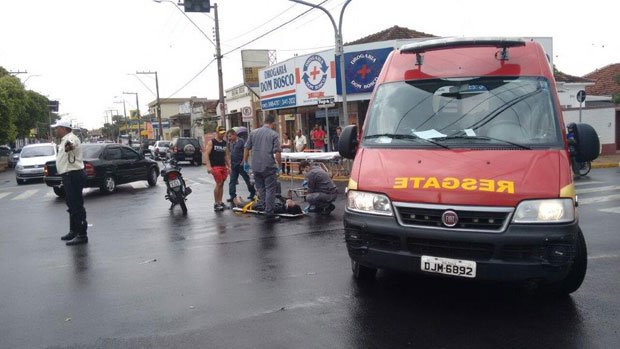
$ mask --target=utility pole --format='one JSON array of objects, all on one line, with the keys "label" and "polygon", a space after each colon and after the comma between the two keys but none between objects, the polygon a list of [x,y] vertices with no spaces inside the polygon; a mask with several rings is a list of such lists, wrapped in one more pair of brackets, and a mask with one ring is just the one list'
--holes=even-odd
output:
[{"label": "utility pole", "polygon": [[141,116],[139,106],[138,93],[136,92],[123,92],[123,94],[128,94],[135,95],[136,101],[136,109],[138,120],[138,140],[140,143],[141,135],[141,121],[142,123]]},{"label": "utility pole", "polygon": [[113,102],[118,104],[122,103],[123,105],[123,109],[124,113],[123,114],[126,125],[126,134],[129,135],[129,124],[126,111],[126,105],[124,97],[120,96],[115,96],[115,98],[121,98],[122,100],[122,102],[118,101]]},{"label": "utility pole", "polygon": [[223,78],[222,59],[220,41],[219,23],[218,10],[218,6],[215,2],[211,8],[215,9],[214,10],[215,28],[216,50],[216,56],[218,68],[218,76],[219,96],[219,100],[220,108],[222,116],[225,120],[225,125],[226,129],[230,129],[230,119],[226,116],[226,112],[224,95]]},{"label": "utility pole", "polygon": [[337,26],[334,19],[328,10],[321,6],[300,0],[290,0],[290,1],[318,9],[324,12],[329,18],[334,28],[335,33],[336,55],[339,55],[340,75],[340,82],[343,107],[343,125],[348,126],[348,114],[347,97],[345,75],[344,52],[342,33],[342,26],[344,11],[351,0],[347,0],[343,7],[342,7],[339,19],[339,25]]},{"label": "utility pole", "polygon": [[23,74],[27,74],[29,72],[25,71],[27,70],[23,71],[17,70],[19,71],[8,71],[8,74],[13,75]]},{"label": "utility pole", "polygon": [[161,116],[161,112],[160,99],[158,81],[158,76],[157,71],[152,72],[150,71],[146,71],[140,72],[136,71],[136,74],[155,74],[156,92],[157,98],[156,115],[158,122],[158,129],[157,140],[161,140],[163,136],[163,128]]}]

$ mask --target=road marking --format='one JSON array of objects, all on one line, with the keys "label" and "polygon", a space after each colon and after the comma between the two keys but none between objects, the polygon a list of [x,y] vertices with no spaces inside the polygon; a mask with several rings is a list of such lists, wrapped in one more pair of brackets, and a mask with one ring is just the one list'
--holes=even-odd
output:
[{"label": "road marking", "polygon": [[615,258],[619,258],[620,256],[620,255],[616,254],[603,254],[601,255],[590,256],[587,258],[591,260],[594,259],[604,259]]},{"label": "road marking", "polygon": [[585,205],[597,203],[607,202],[611,201],[620,200],[620,194],[615,194],[613,195],[603,196],[579,199],[579,202],[578,200],[579,205]]},{"label": "road marking", "polygon": [[49,193],[48,191],[45,195],[45,198],[54,198],[58,196],[53,192],[51,190]]},{"label": "road marking", "polygon": [[147,184],[144,182],[134,182],[130,183],[130,186],[135,189],[143,189],[147,187]]},{"label": "road marking", "polygon": [[40,190],[37,189],[31,189],[33,190],[28,190],[17,196],[12,199],[13,200],[21,200],[26,199],[32,196]]},{"label": "road marking", "polygon": [[0,193],[0,199],[1,199],[13,193],[11,192],[7,192],[5,193]]},{"label": "road marking", "polygon": [[611,213],[615,213],[620,214],[620,207],[612,207],[614,208],[610,208],[600,209],[599,211]]},{"label": "road marking", "polygon": [[598,184],[603,183],[605,182],[597,181],[585,181],[583,182],[574,182],[575,186],[587,185],[592,184]]},{"label": "road marking", "polygon": [[584,189],[580,189],[575,192],[578,194],[582,194],[598,192],[607,191],[619,190],[620,188],[620,186],[605,186],[601,187],[597,187]]}]

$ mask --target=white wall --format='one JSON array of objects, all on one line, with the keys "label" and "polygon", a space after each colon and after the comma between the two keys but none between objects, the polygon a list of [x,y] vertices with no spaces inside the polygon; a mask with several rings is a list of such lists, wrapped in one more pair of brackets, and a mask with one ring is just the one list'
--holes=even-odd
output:
[{"label": "white wall", "polygon": [[585,90],[586,84],[584,83],[581,84],[577,83],[568,83],[558,82],[557,85],[559,101],[563,109],[570,108],[579,108],[579,103],[577,99],[577,93],[581,90]]},{"label": "white wall", "polygon": [[[600,144],[615,144],[615,132],[616,128],[615,123],[615,108],[598,108],[586,109],[584,108],[582,112],[582,122],[589,124],[595,129],[600,139]],[[573,109],[571,110],[563,110],[563,115],[565,124],[568,124],[572,122],[579,123],[579,109]]]}]

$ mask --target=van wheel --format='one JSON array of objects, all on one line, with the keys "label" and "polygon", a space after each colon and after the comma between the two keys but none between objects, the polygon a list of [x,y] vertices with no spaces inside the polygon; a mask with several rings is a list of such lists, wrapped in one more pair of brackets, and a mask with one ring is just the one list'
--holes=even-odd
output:
[{"label": "van wheel", "polygon": [[351,260],[351,263],[353,275],[355,279],[360,280],[373,280],[375,277],[377,273],[377,269],[364,266],[353,260]]},{"label": "van wheel", "polygon": [[149,174],[147,180],[148,183],[151,187],[156,185],[158,176],[158,172],[156,168],[154,166],[149,172]]},{"label": "van wheel", "polygon": [[574,261],[570,271],[566,277],[562,280],[543,286],[543,291],[550,293],[567,295],[576,291],[580,288],[585,277],[587,269],[587,249],[585,240],[580,228],[578,234],[578,239],[575,252],[576,252]]},{"label": "van wheel", "polygon": [[115,178],[114,177],[110,175],[106,175],[100,188],[101,192],[105,194],[110,194],[114,192],[116,188]]},{"label": "van wheel", "polygon": [[59,197],[64,197],[66,193],[63,187],[58,187],[54,186],[53,189],[54,193]]}]

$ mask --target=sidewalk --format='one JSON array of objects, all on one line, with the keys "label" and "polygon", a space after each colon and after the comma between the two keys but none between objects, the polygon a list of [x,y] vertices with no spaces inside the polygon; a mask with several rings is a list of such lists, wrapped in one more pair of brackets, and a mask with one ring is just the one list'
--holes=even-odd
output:
[{"label": "sidewalk", "polygon": [[620,153],[615,153],[617,154],[607,155],[602,155],[592,162],[592,168],[601,168],[620,167]]}]

